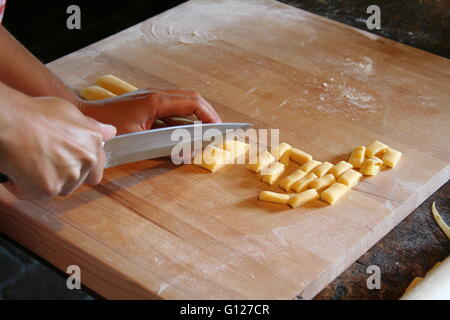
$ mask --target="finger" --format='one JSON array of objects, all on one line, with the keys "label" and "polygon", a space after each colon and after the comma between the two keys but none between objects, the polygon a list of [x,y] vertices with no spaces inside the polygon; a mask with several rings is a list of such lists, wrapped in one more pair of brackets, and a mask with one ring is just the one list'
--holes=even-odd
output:
[{"label": "finger", "polygon": [[107,141],[112,139],[116,135],[117,131],[116,127],[113,126],[108,124],[104,124],[100,122],[97,121],[96,124],[98,129],[102,135],[103,137],[103,141]]},{"label": "finger", "polygon": [[168,90],[162,90],[162,92],[168,94],[181,95],[185,95],[198,98],[205,106],[207,108],[213,113],[214,113],[217,118],[220,121],[215,121],[219,123],[221,123],[222,122],[219,116],[211,104],[202,96],[196,91],[192,90],[184,90],[170,89]]},{"label": "finger", "polygon": [[60,193],[58,194],[61,196],[67,196],[74,192],[77,189],[84,183],[88,176],[89,172],[85,167],[81,169],[81,171],[80,178],[76,181],[69,183],[68,183],[62,188]]},{"label": "finger", "polygon": [[209,123],[221,122],[220,118],[214,110],[206,104],[201,98],[180,95],[176,95],[160,94],[159,97],[157,113],[157,118],[159,118],[176,115],[180,116],[184,116],[193,114],[197,116],[198,119],[204,122]]},{"label": "finger", "polygon": [[103,147],[100,147],[98,152],[97,155],[97,161],[95,165],[91,168],[88,175],[85,182],[91,185],[96,185],[100,183],[103,177],[104,166],[105,164],[105,157],[103,149]]}]

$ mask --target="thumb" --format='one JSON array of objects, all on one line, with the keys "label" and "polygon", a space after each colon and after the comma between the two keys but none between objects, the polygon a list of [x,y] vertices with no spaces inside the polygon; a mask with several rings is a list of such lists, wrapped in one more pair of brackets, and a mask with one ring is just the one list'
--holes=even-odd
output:
[{"label": "thumb", "polygon": [[100,123],[102,122],[97,122],[97,126],[99,129],[99,130],[103,137],[104,141],[107,141],[111,139],[116,136],[117,130],[113,125],[106,124]]}]

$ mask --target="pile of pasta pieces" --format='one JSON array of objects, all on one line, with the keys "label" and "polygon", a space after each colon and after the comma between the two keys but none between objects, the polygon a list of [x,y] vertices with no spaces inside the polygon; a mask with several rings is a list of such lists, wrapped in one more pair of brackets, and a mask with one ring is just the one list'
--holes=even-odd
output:
[{"label": "pile of pasta pieces", "polygon": [[[266,151],[261,152],[254,161],[247,165],[248,169],[262,177],[262,181],[270,185],[278,184],[279,188],[285,190],[284,194],[270,191],[260,191],[259,200],[285,204],[295,208],[319,199],[332,205],[337,201],[360,181],[363,176],[373,176],[379,173],[383,167],[394,168],[400,160],[402,153],[391,148],[382,142],[375,141],[367,146],[359,146],[353,149],[348,161],[341,161],[335,164],[326,161],[322,162],[314,159],[311,155],[284,142],[280,144],[270,152]],[[248,152],[249,145],[243,142],[233,140],[229,140],[220,145],[215,146],[206,152],[201,153],[196,157],[204,157],[193,161],[199,166],[214,172]],[[301,166],[292,173],[279,181],[281,176],[289,165],[292,160]]]},{"label": "pile of pasta pieces", "polygon": [[[372,176],[378,174],[384,166],[394,168],[402,155],[399,151],[389,148],[386,144],[375,141],[369,145],[356,147],[352,152],[348,161],[341,161],[336,164],[314,160],[312,156],[284,142],[280,144],[270,152],[266,151],[261,152],[246,168],[263,177],[262,181],[270,185],[278,184],[279,188],[283,189],[286,193],[280,193],[268,191],[262,191],[259,195],[260,200],[273,202],[288,205],[295,208],[312,201],[320,199],[332,205],[359,182],[363,176]],[[212,172],[216,171],[228,164],[234,163],[246,154],[249,148],[249,144],[236,140],[228,140],[219,145],[208,148],[194,157],[194,163]],[[96,100],[105,99],[136,91],[138,88],[113,75],[105,75],[98,78],[95,85],[87,87],[80,93],[85,100]],[[167,117],[170,119],[157,119],[152,128],[171,125],[192,123],[192,120],[178,117]],[[302,165],[291,174],[280,181],[278,181],[292,160]]]}]

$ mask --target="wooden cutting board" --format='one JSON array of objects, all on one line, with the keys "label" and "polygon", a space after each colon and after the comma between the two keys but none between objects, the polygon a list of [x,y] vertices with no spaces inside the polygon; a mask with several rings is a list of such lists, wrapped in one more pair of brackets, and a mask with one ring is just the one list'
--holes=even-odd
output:
[{"label": "wooden cutting board", "polygon": [[312,154],[317,159],[335,162],[347,158],[351,148],[378,139],[404,153],[399,167],[363,181],[334,206],[317,203],[293,210],[286,206],[257,201],[258,191],[271,189],[243,166],[230,166],[214,174],[192,165],[176,167],[166,160],[145,161],[106,170],[103,183],[95,187],[84,186],[69,198],[37,202],[18,202],[1,187],[0,194],[0,229],[64,271],[70,265],[80,265],[83,283],[106,298],[162,298],[166,299],[197,298],[233,298],[272,299],[311,298],[388,232],[450,177],[450,80],[450,62],[445,59],[314,15],[270,0],[238,1],[197,0],[191,1],[97,43],[49,64],[50,68],[76,91],[92,83],[97,76],[112,73],[140,87],[194,88],[202,93],[217,109],[224,121],[251,122],[258,128],[281,128],[281,140]]}]

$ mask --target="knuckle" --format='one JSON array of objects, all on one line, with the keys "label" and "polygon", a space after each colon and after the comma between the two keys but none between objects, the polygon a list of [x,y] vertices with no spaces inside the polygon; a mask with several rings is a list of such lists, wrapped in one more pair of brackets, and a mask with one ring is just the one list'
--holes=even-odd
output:
[{"label": "knuckle", "polygon": [[41,185],[40,191],[41,189],[40,199],[44,199],[53,197],[59,194],[60,190],[60,188],[56,183],[48,181],[44,181]]},{"label": "knuckle", "polygon": [[84,155],[83,160],[83,162],[86,167],[90,168],[94,167],[97,163],[98,159],[96,155],[95,154],[90,152],[86,152]]}]

